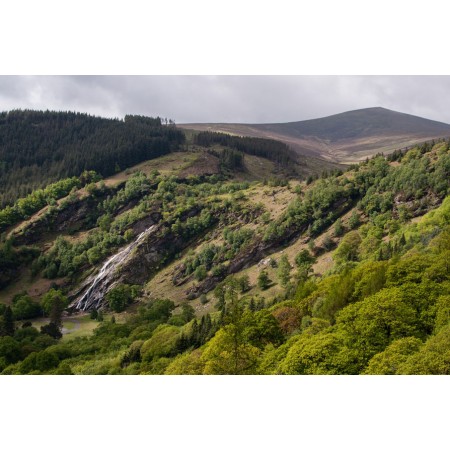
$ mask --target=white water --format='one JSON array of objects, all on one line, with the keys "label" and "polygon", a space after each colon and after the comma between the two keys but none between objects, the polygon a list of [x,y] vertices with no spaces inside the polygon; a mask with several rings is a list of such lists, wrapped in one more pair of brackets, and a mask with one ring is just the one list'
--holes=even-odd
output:
[{"label": "white water", "polygon": [[138,237],[134,241],[107,260],[104,264],[99,272],[96,276],[87,290],[76,303],[75,308],[83,311],[93,307],[97,309],[108,289],[111,276],[115,273],[117,268],[121,266],[133,249],[137,247],[143,239],[153,232],[157,225],[153,225],[138,235]]}]

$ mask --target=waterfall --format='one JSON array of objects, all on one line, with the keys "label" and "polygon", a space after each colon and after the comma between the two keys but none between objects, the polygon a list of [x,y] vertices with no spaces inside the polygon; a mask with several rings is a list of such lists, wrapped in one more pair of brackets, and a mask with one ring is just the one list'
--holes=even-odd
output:
[{"label": "waterfall", "polygon": [[152,225],[144,231],[138,235],[136,239],[107,260],[93,280],[89,287],[86,291],[75,304],[76,309],[85,311],[93,307],[97,309],[99,306],[110,285],[111,277],[123,263],[132,251],[135,248],[150,234],[155,230],[156,225]]}]

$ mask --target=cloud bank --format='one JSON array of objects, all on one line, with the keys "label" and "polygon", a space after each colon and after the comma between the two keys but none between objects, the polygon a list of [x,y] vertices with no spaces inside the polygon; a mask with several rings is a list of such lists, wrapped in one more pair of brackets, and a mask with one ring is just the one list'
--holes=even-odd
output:
[{"label": "cloud bank", "polygon": [[126,114],[138,114],[171,118],[178,123],[201,122],[230,122],[263,123],[297,121],[321,117],[355,109],[379,106],[444,122],[450,123],[450,109],[447,104],[447,98],[450,91],[450,76],[196,76],[0,76],[0,109],[4,111],[18,108],[80,111],[106,117],[122,117]]}]

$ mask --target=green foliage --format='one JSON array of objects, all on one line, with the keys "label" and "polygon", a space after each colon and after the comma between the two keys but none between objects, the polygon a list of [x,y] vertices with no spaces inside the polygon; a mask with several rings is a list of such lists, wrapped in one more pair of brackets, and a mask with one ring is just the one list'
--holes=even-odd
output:
[{"label": "green foliage", "polygon": [[[40,187],[63,177],[78,175],[86,169],[98,171],[105,177],[114,174],[118,166],[125,168],[156,157],[166,154],[184,142],[184,133],[172,126],[164,126],[159,118],[146,118],[139,116],[126,116],[124,120],[100,118],[81,113],[19,110],[0,113],[0,160],[2,164],[0,172],[0,185],[11,187],[0,194],[0,206],[4,206]],[[23,210],[29,212],[25,204]]]},{"label": "green foliage", "polygon": [[14,335],[14,339],[19,342],[23,345],[26,343],[27,344],[32,344],[36,339],[39,335],[39,331],[35,328],[30,325],[25,327],[22,324],[22,328],[18,328],[15,332]]},{"label": "green foliage", "polygon": [[121,367],[125,367],[135,362],[139,362],[142,360],[141,355],[141,349],[144,342],[145,341],[139,340],[137,340],[132,343],[126,353],[122,356],[121,363]]},{"label": "green foliage", "polygon": [[24,374],[32,372],[46,372],[57,367],[59,364],[59,360],[56,354],[49,351],[45,350],[40,352],[33,352],[22,361],[19,367],[19,372]]},{"label": "green foliage", "polygon": [[258,287],[263,290],[267,289],[270,286],[271,282],[266,271],[264,270],[259,273],[257,281],[258,283]]},{"label": "green foliage", "polygon": [[342,264],[348,262],[353,262],[358,260],[359,254],[359,248],[362,241],[360,234],[356,231],[351,231],[344,236],[334,254],[334,257],[338,264]]},{"label": "green foliage", "polygon": [[219,158],[222,168],[228,170],[233,170],[242,169],[244,166],[244,156],[242,152],[233,149],[225,148],[220,154]]},{"label": "green foliage", "polygon": [[30,296],[26,294],[20,294],[14,297],[12,304],[12,309],[14,320],[32,319],[41,315],[42,314],[42,310],[39,304],[33,301]]},{"label": "green foliage", "polygon": [[104,231],[108,231],[111,225],[112,221],[111,215],[108,213],[102,216],[97,220],[97,224],[100,228],[100,229]]},{"label": "green foliage", "polygon": [[352,230],[356,228],[360,225],[360,218],[355,209],[352,213],[352,214],[349,219],[348,224],[349,228]]},{"label": "green foliage", "polygon": [[223,232],[223,236],[226,243],[228,244],[233,255],[237,253],[254,235],[253,231],[247,228],[240,228],[236,230],[232,230],[226,227]]},{"label": "green foliage", "polygon": [[14,339],[10,336],[0,336],[0,369],[2,370],[8,365],[16,362],[21,359],[21,347],[19,343]]},{"label": "green foliage", "polygon": [[262,349],[269,343],[279,347],[284,341],[284,336],[279,324],[275,317],[267,310],[261,310],[254,313],[246,313],[244,318],[245,326],[243,333],[244,340],[253,346]]},{"label": "green foliage", "polygon": [[300,280],[304,280],[307,279],[309,274],[312,270],[312,266],[316,260],[310,253],[308,250],[304,249],[297,254],[295,258],[295,262],[298,268],[298,275]]},{"label": "green foliage", "polygon": [[237,150],[246,154],[260,156],[276,162],[282,165],[288,165],[293,163],[296,159],[294,152],[285,144],[281,142],[269,139],[245,137],[233,136],[225,133],[207,132],[199,132],[194,138],[194,143],[201,146],[208,147],[214,144],[219,144]]},{"label": "green foliage", "polygon": [[369,362],[367,367],[363,373],[377,375],[392,375],[396,374],[399,367],[402,364],[407,360],[409,356],[417,352],[422,344],[422,340],[412,337],[407,337],[393,341],[384,351],[375,355]]},{"label": "green foliage", "polygon": [[432,265],[432,258],[429,256],[421,254],[417,254],[401,260],[389,267],[386,274],[387,284],[389,286],[399,286],[407,282],[418,283],[421,281],[425,270]]},{"label": "green foliage", "polygon": [[49,336],[54,339],[61,339],[62,337],[60,326],[54,322],[50,322],[49,324],[42,326],[41,327],[41,333]]},{"label": "green foliage", "polygon": [[355,281],[352,297],[355,300],[361,300],[364,298],[374,294],[383,288],[386,283],[386,277],[387,263],[383,261],[384,262],[369,262],[359,265],[353,272],[353,277]]},{"label": "green foliage", "polygon": [[439,332],[443,328],[450,324],[450,295],[446,295],[439,297],[436,303],[436,311],[434,331],[435,333]]},{"label": "green foliage", "polygon": [[351,372],[348,367],[351,356],[345,346],[342,335],[325,331],[311,335],[305,334],[294,341],[286,355],[277,368],[277,373],[286,374],[312,374],[316,375],[325,374],[346,374]]},{"label": "green foliage", "polygon": [[55,305],[59,308],[61,307],[63,309],[67,307],[69,302],[67,297],[60,291],[53,288],[43,295],[41,302],[41,306],[46,315],[50,315]]},{"label": "green foliage", "polygon": [[21,247],[13,247],[13,239],[10,238],[5,240],[5,242],[0,242],[0,289],[6,287],[12,280],[16,278],[22,265],[28,263],[40,253],[35,247],[19,246]]},{"label": "green foliage", "polygon": [[[215,246],[207,244],[195,257],[190,257],[186,259],[185,264],[186,267],[185,272],[187,274],[194,272],[197,279],[201,280],[206,277],[206,272],[213,266],[213,262],[217,257],[220,251],[220,247]],[[197,269],[200,267],[202,268],[197,272]]]},{"label": "green foliage", "polygon": [[182,310],[181,315],[183,319],[185,322],[186,323],[190,322],[195,316],[195,312],[194,308],[190,305],[186,303],[184,304],[183,304],[181,308]]},{"label": "green foliage", "polygon": [[290,276],[291,266],[287,257],[284,253],[279,260],[277,273],[281,286],[286,287],[288,284],[290,280]]},{"label": "green foliage", "polygon": [[0,323],[0,336],[12,336],[14,333],[15,327],[14,323],[13,312],[10,306],[6,306],[3,313],[2,319]]},{"label": "green foliage", "polygon": [[450,375],[450,326],[446,326],[441,329],[438,334],[429,338],[425,343],[417,352],[408,357],[404,363],[400,364],[397,370],[397,374],[436,375]]},{"label": "green foliage", "polygon": [[242,228],[235,230],[225,227],[223,234],[225,244],[221,246],[206,244],[196,255],[187,257],[184,263],[185,267],[184,272],[187,276],[193,272],[195,277],[198,281],[202,281],[206,276],[208,271],[212,270],[213,276],[222,277],[226,271],[225,267],[218,261],[222,261],[231,259],[250,241],[253,236],[253,231],[246,228]]},{"label": "green foliage", "polygon": [[[446,196],[449,187],[450,155],[443,155],[434,163],[427,152],[423,153],[417,149],[409,151],[403,158],[400,165],[395,167],[389,167],[386,161],[380,158],[376,158],[370,161],[366,169],[356,174],[356,182],[365,186],[365,194],[359,204],[366,214],[371,215],[383,213],[398,207],[396,203],[404,206],[408,201],[412,207],[420,207],[417,201],[423,199],[424,203],[428,202],[430,193],[437,196]],[[398,194],[394,203],[394,194]]]},{"label": "green foliage", "polygon": [[172,301],[165,299],[157,299],[152,301],[145,307],[139,308],[139,314],[141,318],[151,322],[156,322],[165,323],[170,318],[175,305]]},{"label": "green foliage", "polygon": [[201,265],[197,267],[194,273],[196,280],[201,281],[205,279],[207,275],[207,273],[206,269],[204,265]]},{"label": "green foliage", "polygon": [[242,293],[246,293],[249,289],[250,291],[250,285],[249,276],[247,275],[242,275],[242,276],[237,278],[237,281],[239,285],[240,291]]},{"label": "green foliage", "polygon": [[122,312],[138,295],[140,290],[139,286],[124,284],[120,284],[110,289],[106,296],[109,307],[116,312]]},{"label": "green foliage", "polygon": [[263,241],[282,240],[287,238],[293,230],[297,230],[306,231],[308,228],[310,236],[316,236],[339,217],[341,211],[347,209],[352,203],[357,194],[355,187],[351,182],[337,178],[328,178],[317,181],[314,186],[307,190],[303,198],[297,198],[291,202],[286,212],[268,226],[263,237]]},{"label": "green foliage", "polygon": [[304,265],[308,266],[312,264],[316,261],[316,258],[310,254],[308,250],[304,249],[300,253],[299,252],[295,258],[295,265],[296,263],[298,267],[304,266]]},{"label": "green foliage", "polygon": [[[150,192],[151,186],[151,181],[144,173],[139,171],[131,176],[126,182],[124,188],[120,189],[115,196],[106,198],[102,205],[107,214],[98,220],[103,220],[105,224],[104,228],[106,231],[111,223],[111,218],[110,214],[122,207],[128,204],[132,200],[143,197]],[[98,224],[101,228],[101,223]],[[160,183],[162,190],[162,184]]]},{"label": "green foliage", "polygon": [[164,373],[168,375],[177,375],[181,374],[188,375],[202,375],[204,368],[204,363],[201,358],[201,351],[197,350],[179,355],[169,364]]},{"label": "green foliage", "polygon": [[230,324],[220,329],[212,339],[208,343],[206,348],[202,354],[202,360],[204,364],[204,374],[248,374],[255,373],[260,352],[259,349],[244,341],[241,337],[236,325]]},{"label": "green foliage", "polygon": [[334,228],[334,235],[338,237],[342,236],[344,233],[344,227],[341,219],[339,218],[336,222]]},{"label": "green foliage", "polygon": [[[15,202],[13,206],[6,206],[4,209],[0,210],[0,232],[5,229],[10,225],[13,225],[23,219],[27,219],[33,214],[41,209],[45,206],[54,204],[54,201],[68,195],[73,188],[78,188],[82,186],[81,178],[73,177],[71,178],[63,179],[55,183],[49,185],[43,189],[38,189],[34,190],[28,195],[26,197],[20,198]],[[2,198],[1,193],[0,195],[0,201]]]},{"label": "green foliage", "polygon": [[352,295],[354,288],[354,280],[352,274],[349,272],[345,272],[341,274],[330,276],[321,284],[319,289],[314,294],[315,301],[310,313],[316,317],[327,320],[334,324],[336,313],[352,301]]},{"label": "green foliage", "polygon": [[391,288],[382,290],[372,296],[344,308],[337,317],[337,324],[348,336],[352,344],[358,348],[363,358],[369,358],[381,351],[394,340],[410,336],[420,336],[417,313],[405,300],[402,290],[398,288]]},{"label": "green foliage", "polygon": [[175,351],[177,342],[180,332],[179,328],[171,325],[164,324],[157,327],[151,338],[143,343],[140,352],[143,361],[149,361],[155,358],[163,356],[171,356]]},{"label": "green foliage", "polygon": [[125,242],[124,237],[115,232],[109,232],[98,230],[89,234],[85,240],[75,243],[73,243],[62,237],[58,236],[54,244],[50,250],[38,258],[34,267],[36,271],[43,269],[43,275],[48,278],[62,277],[68,275],[73,275],[83,267],[90,265],[95,265],[110,253],[112,249],[115,249]]}]

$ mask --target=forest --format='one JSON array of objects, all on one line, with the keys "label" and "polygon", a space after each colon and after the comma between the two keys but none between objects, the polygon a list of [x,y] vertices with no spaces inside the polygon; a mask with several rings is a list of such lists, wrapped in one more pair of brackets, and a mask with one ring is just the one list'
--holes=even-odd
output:
[{"label": "forest", "polygon": [[143,161],[163,155],[179,147],[184,141],[184,134],[171,123],[164,123],[158,118],[128,115],[123,120],[101,118],[82,113],[21,110],[0,113],[0,207],[10,205],[19,198],[60,179],[79,175],[86,170],[93,170],[105,177]]},{"label": "forest", "polygon": [[[266,150],[255,141],[245,147],[220,140],[228,167],[216,174],[190,175],[155,170],[130,172],[125,182],[114,188],[105,184],[95,172],[85,172],[83,176],[64,179],[36,190],[0,211],[4,225],[12,226],[42,208],[44,199],[55,199],[32,221],[3,237],[0,247],[2,273],[0,290],[12,287],[25,269],[42,282],[48,282],[49,289],[38,298],[26,291],[17,292],[9,303],[0,304],[0,372],[8,374],[450,374],[450,142],[433,141],[402,152],[376,156],[346,170],[311,180],[288,179],[283,186],[235,179],[229,169],[238,159],[233,152],[260,157]],[[105,295],[101,307],[89,310],[82,319],[93,327],[90,334],[73,338],[64,334],[63,323],[79,314],[70,307],[74,287],[111,255],[135,238],[149,218],[158,227],[151,243],[138,248],[129,266],[122,267],[112,288]],[[217,138],[208,134],[195,141],[194,157],[204,158]],[[22,204],[22,215],[9,220],[6,211],[19,211]],[[332,262],[323,270],[317,269],[328,260]]]},{"label": "forest", "polygon": [[284,143],[270,139],[246,137],[234,136],[228,134],[215,132],[200,132],[194,136],[194,143],[204,147],[209,147],[214,144],[219,144],[236,150],[242,153],[252,155],[261,156],[274,161],[283,166],[287,166],[297,160],[296,154]]}]

